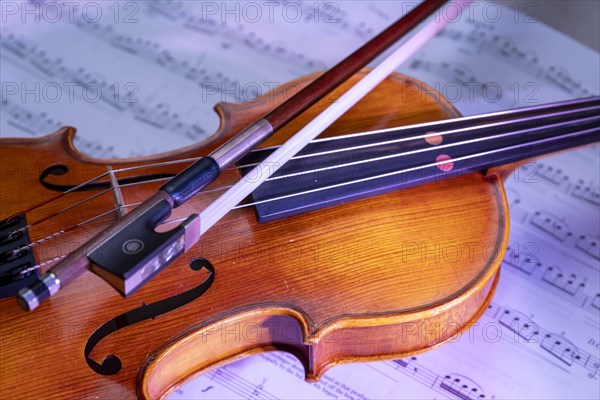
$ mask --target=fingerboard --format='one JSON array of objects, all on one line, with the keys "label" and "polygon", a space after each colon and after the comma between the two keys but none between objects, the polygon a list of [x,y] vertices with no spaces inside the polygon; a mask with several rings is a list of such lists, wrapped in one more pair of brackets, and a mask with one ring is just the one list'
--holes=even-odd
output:
[{"label": "fingerboard", "polygon": [[[252,194],[251,202],[261,223],[275,220],[438,180],[478,171],[597,141],[600,128],[600,104],[597,98],[590,103],[573,103],[532,108],[471,118],[463,118],[382,131],[351,135],[330,140],[315,141],[285,165]],[[254,151],[238,163],[243,175],[252,169],[246,165],[254,165],[264,160],[274,149],[268,148]]]}]

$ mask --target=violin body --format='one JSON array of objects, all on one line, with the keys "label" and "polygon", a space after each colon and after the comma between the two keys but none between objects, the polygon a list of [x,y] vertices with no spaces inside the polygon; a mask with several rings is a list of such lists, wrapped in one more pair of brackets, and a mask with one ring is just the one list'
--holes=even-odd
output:
[{"label": "violin body", "polygon": [[[192,248],[130,297],[124,298],[99,277],[89,272],[30,314],[19,308],[13,298],[0,300],[0,374],[2,398],[90,398],[161,398],[193,376],[245,356],[263,351],[282,350],[293,353],[303,363],[307,379],[316,380],[329,368],[340,363],[399,358],[438,346],[461,333],[483,313],[492,298],[508,239],[509,223],[508,209],[501,177],[497,174],[472,173],[259,225],[252,207],[233,210]],[[74,129],[68,127],[40,139],[2,139],[0,147],[2,219],[58,194],[56,188],[73,186],[105,172],[109,164],[113,169],[205,155],[315,78],[314,74],[282,86],[249,103],[216,105],[222,126],[208,140],[186,148],[150,157],[121,160],[99,160],[80,154],[73,146]],[[453,106],[430,88],[407,77],[395,73],[324,133],[332,136],[438,120],[459,116]],[[97,360],[114,353],[122,360],[123,368],[116,376],[100,376],[87,367],[83,353],[88,336],[100,325],[126,311],[182,292],[206,280],[206,271],[190,269],[190,261],[201,256],[215,267],[215,281],[206,293],[193,302],[160,317],[128,327],[112,335],[98,345],[91,356]],[[29,228],[32,242],[116,207],[110,192]],[[118,217],[114,212],[33,247],[38,262],[71,252]],[[270,146],[283,142],[361,77],[362,72],[291,122],[263,145]],[[238,170],[228,170],[205,191],[174,211],[173,219],[201,210],[222,193],[217,189],[241,179]],[[75,191],[25,215],[29,224],[97,193],[93,191]],[[162,183],[156,182],[121,188],[126,204],[141,202],[153,194]],[[160,176],[179,172],[183,165],[166,165],[118,174],[118,179]]]}]

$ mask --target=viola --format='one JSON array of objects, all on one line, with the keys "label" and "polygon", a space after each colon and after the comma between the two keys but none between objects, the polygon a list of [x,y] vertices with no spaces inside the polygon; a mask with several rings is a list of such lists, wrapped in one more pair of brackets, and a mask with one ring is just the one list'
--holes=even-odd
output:
[{"label": "viola", "polygon": [[[316,380],[329,368],[340,363],[405,357],[443,344],[470,326],[486,310],[494,292],[509,234],[509,215],[502,179],[520,161],[598,141],[600,99],[594,98],[465,118],[449,102],[419,81],[394,73],[275,174],[249,198],[203,236],[199,243],[125,299],[95,274],[86,272],[30,314],[22,311],[12,299],[0,300],[3,397],[39,397],[60,392],[64,397],[161,398],[193,376],[259,351],[282,350],[295,354],[305,367],[307,379]],[[284,102],[288,88],[306,87],[318,77],[316,73],[290,83],[249,103],[216,105],[222,124],[209,140],[177,151],[144,158],[117,160],[93,159],[78,152],[73,145],[74,128],[67,127],[39,139],[1,139],[2,178],[2,289],[9,292],[62,260],[106,227],[123,218],[187,166],[216,149],[261,116]],[[158,228],[164,234],[191,214],[207,207],[236,181],[256,179],[249,171],[344,93],[367,72],[361,71],[332,93],[292,119],[261,146],[222,172],[217,180],[177,208]],[[23,383],[23,375],[34,370],[36,378]],[[132,242],[124,249],[132,252],[140,245]]]}]

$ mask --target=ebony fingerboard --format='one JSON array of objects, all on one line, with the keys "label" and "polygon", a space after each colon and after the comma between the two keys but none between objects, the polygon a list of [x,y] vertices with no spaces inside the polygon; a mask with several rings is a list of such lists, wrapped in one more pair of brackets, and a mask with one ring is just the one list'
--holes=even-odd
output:
[{"label": "ebony fingerboard", "polygon": [[[313,142],[284,166],[254,192],[250,201],[254,204],[259,222],[267,222],[376,195],[494,167],[540,155],[598,141],[600,103],[595,99],[590,103],[582,103],[559,110],[550,106],[471,118],[452,120],[363,135],[352,135],[339,139]],[[266,149],[253,152],[239,163],[244,175],[252,168],[243,165],[254,165],[265,159],[275,149]],[[441,136],[412,139],[412,137],[431,133],[452,132]]]}]

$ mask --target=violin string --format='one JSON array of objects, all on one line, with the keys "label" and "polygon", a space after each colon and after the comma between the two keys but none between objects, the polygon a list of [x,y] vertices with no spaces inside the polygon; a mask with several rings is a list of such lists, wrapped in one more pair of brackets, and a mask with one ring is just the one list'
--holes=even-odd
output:
[{"label": "violin string", "polygon": [[[32,227],[59,215],[77,206],[81,205],[102,195],[121,188],[131,187],[140,185],[165,181],[171,179],[167,177],[168,178],[158,178],[150,180],[125,184],[118,184],[113,187],[111,187],[71,205],[53,213],[35,222],[10,232],[5,236],[10,239],[13,235],[26,230]],[[215,189],[210,189],[203,191],[209,193],[214,191],[225,190],[231,186],[223,186]]]},{"label": "violin string", "polygon": [[[15,250],[12,254],[15,254],[19,252],[33,247],[63,234],[71,230],[73,230],[86,224],[110,214],[118,211],[120,207],[114,207],[116,208],[111,209],[86,220],[63,230],[54,233],[44,238]],[[42,267],[61,260],[69,254],[64,254],[53,258],[45,260],[31,267],[22,270],[19,274],[24,275],[32,271]],[[168,220],[158,224],[158,226],[170,224],[188,219],[186,217],[177,219]],[[141,201],[136,203],[131,203],[123,205],[121,207],[128,208],[140,205]]]},{"label": "violin string", "polygon": [[[470,127],[430,133],[409,137],[377,142],[364,145],[347,147],[328,151],[317,152],[296,156],[291,159],[299,159],[318,156],[379,146],[393,144],[405,141],[420,139],[426,139],[430,137],[449,135],[477,129],[483,129],[487,127],[498,126],[517,123],[524,121],[530,122],[536,119],[536,118],[510,120],[492,124],[477,125]],[[200,158],[188,158],[184,159],[174,160],[160,163],[156,163],[118,169],[113,171],[115,173],[135,170],[145,168],[189,162],[195,161]],[[390,128],[381,130],[358,133],[330,138],[326,138],[316,139],[314,142],[329,140],[338,140],[352,137],[372,135],[394,131],[397,128]],[[36,223],[41,222],[65,211],[73,207],[84,203],[109,191],[114,190],[114,188],[110,188],[94,196],[92,196],[74,205],[42,219]],[[126,184],[120,185],[123,187],[146,183],[155,183],[169,180],[171,177],[165,177],[142,182],[135,182],[131,184]],[[253,167],[261,163],[253,163],[236,166],[228,170],[232,170]],[[575,112],[592,111],[599,106],[593,106],[576,109]],[[445,121],[439,121],[435,122],[409,126],[412,130],[417,126],[430,126],[433,124],[443,123]],[[108,174],[105,173],[82,184],[83,186]],[[274,146],[255,150],[253,152],[265,150],[275,149],[279,146]],[[28,228],[34,224],[29,225],[9,234],[10,235]],[[545,119],[548,116],[544,115],[536,117]],[[280,179],[286,176],[281,176],[273,179]],[[574,111],[566,111],[561,114],[569,113]],[[461,119],[475,118],[473,117],[465,117]],[[74,190],[82,185],[80,185],[70,190]],[[308,171],[304,173],[315,172],[313,171]]]},{"label": "violin string", "polygon": [[[70,227],[53,233],[19,248],[12,250],[12,255],[14,255],[29,248],[31,248],[55,238],[65,233],[80,227],[95,220],[99,219],[113,212],[118,211],[120,207],[128,208],[140,205],[140,201],[135,203],[131,203],[110,209],[94,216],[82,222],[75,224]],[[208,193],[225,190],[231,187],[231,185],[227,185],[216,188],[203,191],[202,193]],[[171,220],[158,224],[160,225],[172,223]],[[119,185],[114,189],[126,186],[127,185]],[[130,186],[134,184],[126,184]]]},{"label": "violin string", "polygon": [[10,216],[5,220],[9,220],[18,216],[25,214],[34,210],[44,205],[52,202],[57,200],[70,193],[80,189],[108,175],[109,171],[99,175],[86,181],[71,188],[49,199],[47,199],[28,208]]},{"label": "violin string", "polygon": [[[299,196],[318,192],[326,190],[375,180],[432,167],[439,167],[448,164],[488,155],[494,154],[499,152],[516,149],[525,146],[531,145],[531,143],[523,143],[482,152],[440,161],[423,165],[416,166],[381,174],[330,185],[317,188],[266,199],[254,202],[239,205],[233,208],[238,209],[291,198]],[[569,136],[600,132],[600,127],[598,128],[593,128],[564,135]]]},{"label": "violin string", "polygon": [[[354,133],[338,136],[319,138],[311,141],[310,144],[378,135],[386,133],[391,133],[409,129],[422,128],[430,128],[445,124],[469,121],[485,121],[491,118],[499,116],[509,117],[515,114],[519,114],[524,109],[518,109],[480,115],[428,122],[399,127],[388,128]],[[593,102],[597,102],[597,98],[591,99],[581,99],[556,106],[548,105],[539,106],[540,108],[567,107],[580,102],[584,105],[573,110],[561,110],[550,115],[557,116],[580,112],[591,111],[600,108],[600,105],[594,105],[586,106],[586,103]],[[145,168],[158,167],[188,162],[197,161],[203,157],[193,157],[183,159],[167,161],[117,169],[112,172],[123,172],[132,171]],[[515,119],[509,119],[500,121],[489,126],[508,125],[521,122],[531,122],[537,120],[543,120],[548,118],[549,114],[544,114]],[[313,153],[296,156],[291,160],[318,156],[340,152],[353,150],[357,147],[348,147],[326,152]],[[426,139],[431,137],[442,136],[449,133],[435,132],[400,139],[399,141],[404,141],[422,139]],[[254,153],[269,150],[275,150],[279,148],[279,145],[278,145],[251,150],[250,153]],[[226,170],[236,170],[243,168],[251,167],[259,165],[255,163],[227,168]],[[485,125],[477,125],[459,130],[452,130],[454,133],[485,126]],[[368,146],[376,146],[380,143],[375,143]]]},{"label": "violin string", "polygon": [[[136,186],[140,184],[155,183],[157,182],[168,181],[171,177],[166,177],[140,182],[135,182],[128,184],[121,184],[115,187],[111,187],[49,215],[35,222],[7,234],[8,238],[15,234],[65,212],[79,205],[81,205],[102,195],[122,187],[127,187]],[[58,199],[69,193],[82,188],[92,183],[109,174],[110,173],[106,172],[84,182],[56,196],[48,201],[42,202],[30,208],[14,215],[20,215],[26,212],[29,212],[41,206]],[[170,161],[116,169],[111,172],[115,173],[126,172],[146,168],[170,165],[196,161],[202,157],[189,158]],[[237,170],[257,166],[261,163],[252,163],[225,169],[228,170]],[[411,138],[404,138],[398,141],[414,139],[425,138],[432,136],[438,136],[439,134],[432,133],[432,134],[421,135]],[[373,144],[365,145],[365,147],[370,147],[387,144],[397,141],[387,141]],[[275,149],[280,146],[270,146],[272,147],[257,149],[252,152]],[[374,132],[364,132],[359,134],[345,135],[344,137],[363,134],[371,134]],[[352,146],[346,150],[354,150],[360,148],[360,146]],[[322,155],[333,152],[326,152],[316,153],[315,156]],[[304,158],[308,155],[300,155],[297,158]],[[386,131],[385,129],[378,131],[373,131],[378,133]],[[345,151],[346,149],[339,149],[337,152]],[[316,142],[323,139],[318,139],[312,142]],[[329,140],[330,138],[322,138]]]},{"label": "violin string", "polygon": [[[9,220],[18,216],[23,215],[49,203],[53,202],[72,192],[84,189],[87,186],[103,178],[108,176],[112,173],[132,171],[157,166],[164,166],[196,161],[203,157],[195,157],[197,158],[182,159],[174,160],[151,164],[146,164],[135,166],[122,168],[102,173],[62,192],[51,198],[38,203],[26,209],[20,211],[5,219]],[[136,183],[145,183],[143,182],[133,182]]]},{"label": "violin string", "polygon": [[[305,154],[301,154],[291,158],[291,160],[296,160],[357,150],[393,144],[420,139],[426,139],[434,137],[439,137],[448,136],[454,134],[489,128],[495,128],[507,125],[517,124],[523,122],[533,123],[539,119],[544,120],[548,118],[548,114],[543,116],[524,118],[479,125],[475,125],[468,127],[436,132],[429,132],[425,134],[376,142],[362,145],[352,146],[336,149]],[[391,132],[395,128],[382,130],[365,132],[333,137],[332,139],[339,140],[351,137],[356,137],[370,135],[376,132],[379,133]],[[596,106],[575,110],[578,112],[593,111],[600,108],[600,106]],[[233,169],[239,169],[253,167],[261,164],[259,163],[248,164],[240,165]],[[257,152],[264,150],[275,149],[280,146],[273,146],[269,148],[261,148],[254,151]],[[318,139],[310,143],[318,142]],[[415,125],[409,127],[413,129]],[[443,146],[437,146],[438,149]],[[555,116],[560,114],[552,114]]]},{"label": "violin string", "polygon": [[[131,207],[140,205],[141,201],[136,203],[130,203],[109,210],[96,215],[82,222],[75,224],[70,227],[53,233],[35,241],[29,244],[13,250],[12,253],[15,254],[19,252],[35,246],[61,235],[71,230],[75,229],[100,218],[113,212],[118,211],[120,207],[130,208]],[[208,193],[225,190],[231,187],[231,185],[227,185],[216,188],[203,191],[203,193]],[[132,185],[151,182],[149,181],[135,183],[122,185],[118,185],[114,188],[103,191],[105,193],[111,190]],[[19,231],[23,229],[22,227]]]},{"label": "violin string", "polygon": [[[414,124],[406,126],[381,129],[355,133],[337,136],[318,138],[310,142],[310,144],[376,135],[380,134],[396,132],[409,129],[422,128],[430,128],[445,124],[452,123],[483,120],[498,116],[509,117],[527,110],[532,110],[536,108],[532,107],[531,109],[518,109],[465,117]],[[554,116],[587,111],[592,111],[600,107],[600,105],[585,106],[589,102],[597,102],[598,98],[589,98],[587,99],[580,99],[562,104],[558,105],[543,105],[538,108],[543,109],[562,108],[580,104],[580,108],[572,110],[561,110],[551,115]],[[181,159],[116,169],[112,172],[124,172],[147,168],[171,165],[181,163],[197,161],[203,157],[193,157],[191,158]],[[547,119],[549,115],[543,114],[517,119],[511,119],[499,121],[510,124],[527,121],[534,121],[537,119]],[[430,133],[406,138],[402,140],[410,140],[423,139],[431,137],[444,135],[443,131]],[[314,153],[297,156],[291,159],[298,159],[329,154],[329,152]],[[252,150],[250,153],[260,152],[266,150],[275,150],[281,146],[275,145]],[[257,164],[250,164],[235,167],[231,167],[225,170],[234,170],[259,165]],[[334,150],[338,152],[352,150],[355,148],[352,147]],[[463,130],[485,126],[485,125],[475,125]],[[379,145],[375,142],[374,146]]]},{"label": "violin string", "polygon": [[[524,122],[533,122],[537,120],[545,120],[550,116],[545,114],[516,119],[503,120],[495,123],[479,125],[474,125],[469,127],[438,132],[434,131],[409,137],[371,143],[367,145],[353,146],[332,150],[298,155],[292,158],[292,160],[302,159],[372,147],[408,141],[448,135],[478,129],[508,125]],[[517,109],[503,112],[467,117],[456,118],[451,120],[443,120],[405,126],[374,130],[330,137],[319,138],[310,142],[310,144],[356,138],[360,137],[371,136],[387,133],[398,132],[403,130],[419,128],[431,128],[440,125],[446,124],[450,122],[454,123],[463,121],[483,119],[489,117],[506,113],[509,116],[522,110]],[[197,161],[203,157],[188,158],[148,164],[117,169],[113,170],[114,173],[132,171],[147,168],[158,167]],[[551,116],[556,116],[589,111],[593,111],[600,108],[600,105],[593,105],[572,110],[568,110],[552,114]],[[256,153],[264,151],[275,150],[281,146],[275,145],[256,149],[250,151],[250,153]],[[238,165],[224,170],[237,170],[256,166],[261,163],[246,164]],[[166,180],[171,178],[161,178]]]},{"label": "violin string", "polygon": [[93,195],[83,200],[74,203],[69,206],[55,212],[47,216],[25,226],[17,230],[12,232],[8,235],[9,237],[13,234],[30,228],[41,223],[66,212],[71,209],[83,204],[96,198],[106,193],[113,191],[115,188],[111,187]]},{"label": "violin string", "polygon": [[[16,253],[33,247],[58,236],[71,230],[75,229],[93,221],[97,220],[111,213],[118,211],[120,207],[116,207],[112,209],[104,212],[77,224],[48,236],[47,237],[31,243],[16,250]],[[51,259],[45,260],[33,266],[23,270],[20,273],[24,275],[34,270],[44,266],[58,261],[66,257],[67,253],[62,255],[58,256]],[[140,202],[128,204],[121,206],[127,208],[136,206],[142,204]]]},{"label": "violin string", "polygon": [[[587,122],[597,120],[599,117],[588,117],[577,120],[548,125],[532,130],[523,130],[494,135],[443,145],[433,146],[405,152],[397,153],[385,156],[371,158],[359,161],[315,169],[302,171],[290,174],[285,174],[267,179],[267,181],[272,181],[312,173],[321,172],[329,170],[379,161],[420,153],[432,151],[437,151],[441,149],[466,145],[489,140],[493,140],[522,134],[526,132],[557,127],[575,122]],[[23,248],[47,241],[67,231],[63,230],[43,238]],[[152,181],[146,181],[120,185],[110,189],[104,190],[101,194],[123,187],[135,186],[139,184],[151,182]],[[203,192],[206,193],[223,190],[229,187],[223,186]],[[458,130],[452,130],[440,133],[447,134],[452,134]],[[159,178],[154,181],[156,181],[169,178]],[[80,205],[87,200],[79,202]],[[22,249],[16,249],[15,253]],[[90,197],[98,197],[96,195]],[[107,213],[113,211],[109,210]]]},{"label": "violin string", "polygon": [[123,188],[127,187],[159,182],[161,181],[171,179],[169,178],[156,178],[156,179],[139,182],[130,183],[126,184],[118,184],[86,198],[60,210],[55,212],[20,229],[16,231],[11,232],[11,234],[28,228],[34,226],[51,218],[59,215],[73,208],[99,197],[104,194]]},{"label": "violin string", "polygon": [[[102,195],[110,192],[122,187],[128,186],[130,184],[125,184],[120,186],[115,187],[111,187],[68,206],[34,222],[26,225],[20,228],[10,232],[5,236],[9,239],[18,233],[29,229],[41,223],[66,212],[69,210],[101,196]],[[138,184],[148,183],[151,181],[145,181],[143,182],[135,182]]]},{"label": "violin string", "polygon": [[[331,137],[319,138],[310,142],[315,143],[388,133],[405,129],[426,128],[430,128],[442,124],[461,122],[475,120],[475,121],[497,116],[509,117],[523,111],[523,109],[505,111],[475,116],[457,118],[450,120],[445,120],[429,122],[396,128],[389,128],[383,129]],[[104,177],[106,177],[111,173],[105,172],[99,175],[73,187],[53,197],[15,214],[7,219],[24,214],[60,198],[73,191],[80,190]],[[148,168],[172,165],[197,161],[203,157],[192,157],[190,158],[180,159],[120,168],[113,170],[112,173],[127,172]],[[540,106],[540,109],[556,107],[558,108],[570,106],[578,102],[582,103],[584,107],[573,110],[562,111],[562,114],[592,110],[599,106],[593,106],[585,107],[586,102],[596,101],[596,99],[586,99],[575,102],[570,102],[562,104],[558,106]],[[337,152],[348,151],[354,150],[361,147],[353,146],[351,147],[324,152],[311,153],[297,156],[291,159],[297,159],[320,156]],[[443,132],[434,132],[401,139],[392,142],[421,139],[448,134]],[[259,163],[254,163],[229,168],[226,170],[237,170],[244,168],[253,167],[259,165]],[[271,146],[263,148],[252,150],[251,153],[267,150],[274,150],[280,146]],[[386,142],[368,144],[364,147],[372,147],[380,145],[387,144]],[[546,114],[541,116],[530,117],[527,120],[548,118]],[[515,120],[508,119],[508,123],[518,122],[525,119]],[[453,130],[453,133],[472,128],[471,127],[460,130]],[[159,181],[171,179],[169,178],[160,178]],[[477,124],[474,129],[478,128]],[[560,113],[553,115],[560,115]]]},{"label": "violin string", "polygon": [[[518,123],[522,121],[526,121],[530,122],[536,118],[527,119],[515,119],[492,124],[477,125],[470,127],[439,132],[430,133],[409,137],[377,142],[359,146],[351,146],[345,148],[299,155],[292,159],[298,159],[326,155],[345,151],[349,151],[419,139],[427,139],[428,137],[449,135],[482,128]],[[35,222],[8,234],[9,237],[30,227],[62,213],[77,206],[85,203],[106,193],[117,189],[117,187],[111,187],[50,215]],[[163,165],[170,165],[194,161],[199,158],[187,158],[182,159],[117,169],[112,172],[122,172],[135,170]],[[316,139],[314,142],[329,140],[338,140],[350,137],[373,135],[386,132],[398,131],[397,127],[388,129],[365,132],[329,138]],[[66,194],[86,186],[103,177],[109,175],[109,171],[65,191],[62,195]],[[170,180],[169,176],[141,182],[119,185],[119,187],[124,187],[137,186],[138,184],[153,183]],[[408,128],[413,129],[417,126],[429,126],[449,121],[437,121],[437,122],[421,124],[403,128],[399,130]],[[588,111],[597,108],[598,106],[578,108],[574,112]],[[251,167],[261,164],[259,163],[241,165],[231,169],[238,169]],[[350,164],[338,165],[340,166],[329,167],[329,169],[342,167],[352,165]],[[481,116],[474,117],[462,117],[463,120],[476,118],[481,118]],[[272,178],[273,180],[287,177],[286,175]],[[385,158],[367,160],[363,162],[376,161]],[[316,172],[314,171],[305,171],[297,174]],[[562,114],[567,114],[574,111],[564,111]],[[273,146],[267,149],[275,149],[279,146]],[[390,158],[402,155],[402,154],[389,156]],[[552,115],[562,115],[559,112]],[[546,114],[544,116],[538,118],[547,118]],[[50,201],[46,201],[41,204],[46,204]],[[265,149],[260,149],[254,151],[260,151]],[[57,196],[52,200],[61,196]]]},{"label": "violin string", "polygon": [[[155,183],[159,181],[167,180],[171,178],[159,178],[142,182],[138,182],[127,184],[118,184],[86,198],[45,217],[37,221],[8,234],[9,239],[14,234],[29,228],[49,219],[59,215],[73,208],[83,204],[111,191],[126,187],[136,186],[140,184]],[[433,150],[435,148],[427,147],[422,149],[403,153],[398,153],[386,156],[373,158],[352,163],[341,164],[336,166],[327,167],[316,170],[310,170],[304,171],[294,174],[283,175],[266,179],[268,181],[286,178],[295,175],[299,175],[346,167],[363,163],[371,162],[413,154],[420,152]],[[341,149],[339,151],[357,150],[380,145],[385,145],[397,143],[413,139],[413,137],[408,138],[402,138],[385,141],[359,146],[353,146]],[[425,138],[437,135],[448,135],[457,131],[455,130],[443,132],[416,136],[416,138]],[[437,146],[436,149],[459,145],[461,142],[454,144]],[[58,232],[41,239],[42,242],[55,235],[61,234]],[[338,150],[317,153],[321,155],[338,152]],[[255,165],[247,164],[238,168],[245,168],[261,164],[257,162]],[[115,172],[123,171],[117,169],[112,171]],[[493,139],[498,136],[488,138]],[[37,243],[33,241],[32,245]],[[15,252],[21,250],[17,249]]]},{"label": "violin string", "polygon": [[360,165],[372,162],[382,161],[409,155],[433,151],[438,151],[442,149],[460,146],[491,140],[505,138],[525,133],[529,133],[536,130],[545,130],[549,128],[557,127],[575,122],[590,122],[596,120],[600,121],[600,117],[591,117],[562,123],[547,125],[534,130],[528,129],[516,131],[473,139],[466,140],[461,142],[451,143],[443,145],[432,146],[404,152],[391,154],[385,156],[375,157],[363,160],[314,169],[301,171],[299,172],[272,177],[266,180],[271,181],[313,173]]},{"label": "violin string", "polygon": [[54,257],[55,258],[48,259],[33,266],[26,269],[23,269],[20,273],[21,275],[25,275],[35,270],[47,265],[54,263],[63,259],[69,255],[67,254],[62,254],[62,255]]},{"label": "violin string", "polygon": [[[14,255],[29,248],[31,248],[55,238],[65,233],[87,224],[91,222],[99,219],[113,212],[118,211],[120,207],[117,207],[101,213],[81,222],[75,224],[69,227],[54,233],[16,249],[12,251],[13,255]],[[136,206],[141,204],[141,202],[133,203],[121,206],[126,208]]]},{"label": "violin string", "polygon": [[[431,167],[440,167],[447,164],[493,154],[500,152],[517,149],[529,145],[536,142],[527,142],[519,144],[508,146],[446,160],[437,161],[435,162],[376,175],[312,189],[293,193],[290,194],[238,205],[233,209],[240,209],[270,202],[282,200],[331,189],[370,181],[407,173]],[[565,137],[600,132],[600,128],[594,128],[563,135]],[[163,222],[158,225],[163,225],[175,223],[183,221],[189,217],[174,219]],[[55,261],[48,260],[37,265],[39,267]],[[133,207],[142,203],[133,203],[125,205],[125,207]],[[117,207],[105,213],[117,211]],[[548,140],[546,139],[541,139],[537,142]],[[99,218],[99,216],[95,216],[92,220]],[[89,219],[83,223],[91,222]]]},{"label": "violin string", "polygon": [[[424,147],[420,149],[383,156],[370,158],[364,160],[303,171],[270,177],[267,181],[271,181],[313,173],[373,162],[426,152],[435,151],[442,149],[461,146],[486,141],[504,138],[531,132],[533,131],[559,127],[577,122],[582,123],[598,120],[599,116],[593,116],[552,124],[541,126],[536,129],[526,129],[478,138],[466,140],[459,142],[442,145]],[[404,138],[395,139],[362,145],[348,147],[293,157],[292,160],[338,153],[347,151],[360,150],[367,148],[398,143],[423,138],[436,137],[469,131],[479,129],[483,129],[501,126],[506,124],[488,124],[445,131],[437,133],[432,133]],[[246,164],[236,167],[239,169],[257,166],[262,163],[255,163],[251,164]],[[524,120],[513,120],[512,122],[528,121],[532,121],[523,119]],[[161,178],[166,180],[170,178]]]}]

